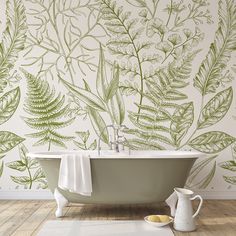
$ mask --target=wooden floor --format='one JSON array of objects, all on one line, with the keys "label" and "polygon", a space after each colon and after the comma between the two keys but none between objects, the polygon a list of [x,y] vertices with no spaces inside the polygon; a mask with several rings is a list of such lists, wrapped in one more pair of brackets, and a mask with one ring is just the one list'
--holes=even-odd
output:
[{"label": "wooden floor", "polygon": [[[55,220],[54,211],[55,213],[56,205],[54,201],[9,201],[0,201],[0,236],[25,236],[36,235],[46,220]],[[236,201],[230,200],[225,201],[213,200],[205,200],[199,216],[197,219],[198,230],[194,232],[188,233],[175,232],[173,229],[175,235],[180,236],[206,236],[211,235],[218,236],[236,236]],[[88,205],[84,206],[76,204],[71,204],[64,209],[65,217],[59,220],[132,220],[142,220],[145,215],[152,214],[169,214],[169,210],[165,205],[159,206],[155,205],[149,206],[106,206]]]}]

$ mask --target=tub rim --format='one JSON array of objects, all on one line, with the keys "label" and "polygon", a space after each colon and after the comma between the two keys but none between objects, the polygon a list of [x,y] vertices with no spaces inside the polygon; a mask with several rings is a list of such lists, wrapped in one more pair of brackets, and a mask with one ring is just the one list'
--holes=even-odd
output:
[{"label": "tub rim", "polygon": [[33,159],[61,159],[64,155],[69,154],[83,153],[89,155],[91,160],[92,159],[190,159],[188,158],[195,159],[207,156],[206,155],[206,154],[200,152],[194,151],[171,150],[151,150],[147,151],[145,150],[133,151],[132,150],[130,156],[127,152],[108,154],[102,152],[100,156],[98,156],[98,152],[96,151],[72,150],[68,150],[66,151],[61,151],[55,152],[57,151],[37,152],[30,152],[26,154],[28,158],[29,157]]}]

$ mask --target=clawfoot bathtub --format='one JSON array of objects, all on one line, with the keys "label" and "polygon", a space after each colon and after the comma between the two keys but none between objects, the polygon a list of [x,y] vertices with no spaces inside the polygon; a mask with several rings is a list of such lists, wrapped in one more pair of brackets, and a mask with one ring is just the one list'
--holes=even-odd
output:
[{"label": "clawfoot bathtub", "polygon": [[57,217],[62,216],[62,208],[69,202],[77,203],[110,204],[134,204],[153,203],[163,201],[172,193],[174,187],[184,187],[189,172],[196,159],[202,155],[202,153],[186,151],[132,151],[130,155],[125,153],[121,154],[102,153],[98,157],[97,152],[93,151],[89,152],[91,162],[92,184],[93,191],[91,197],[88,197],[62,190],[58,186],[58,180],[60,163],[62,155],[69,152],[53,152],[29,153],[28,156],[37,159],[45,172],[50,190],[54,193],[58,208],[56,214]]}]

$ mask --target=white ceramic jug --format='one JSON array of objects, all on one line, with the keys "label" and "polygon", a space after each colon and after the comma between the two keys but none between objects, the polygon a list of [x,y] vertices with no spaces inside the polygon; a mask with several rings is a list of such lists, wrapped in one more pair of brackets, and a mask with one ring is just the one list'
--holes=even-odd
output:
[{"label": "white ceramic jug", "polygon": [[[192,197],[193,195],[193,191],[187,189],[181,188],[174,188],[174,190],[178,197],[177,209],[176,209],[174,221],[174,229],[178,230],[179,231],[193,231],[196,229],[195,220],[194,218],[197,216],[201,208],[203,201],[202,197],[199,195]],[[200,201],[197,211],[193,214],[192,202],[191,201],[198,198]]]}]

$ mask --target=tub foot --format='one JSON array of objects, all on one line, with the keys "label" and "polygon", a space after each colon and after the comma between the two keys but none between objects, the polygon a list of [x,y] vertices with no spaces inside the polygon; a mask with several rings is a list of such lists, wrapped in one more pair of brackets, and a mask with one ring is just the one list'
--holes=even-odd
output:
[{"label": "tub foot", "polygon": [[55,213],[55,215],[58,219],[58,217],[62,217],[63,216],[63,212],[62,211],[63,207],[67,206],[68,204],[68,200],[59,192],[57,188],[56,188],[54,192],[54,197],[57,203],[57,209]]}]

